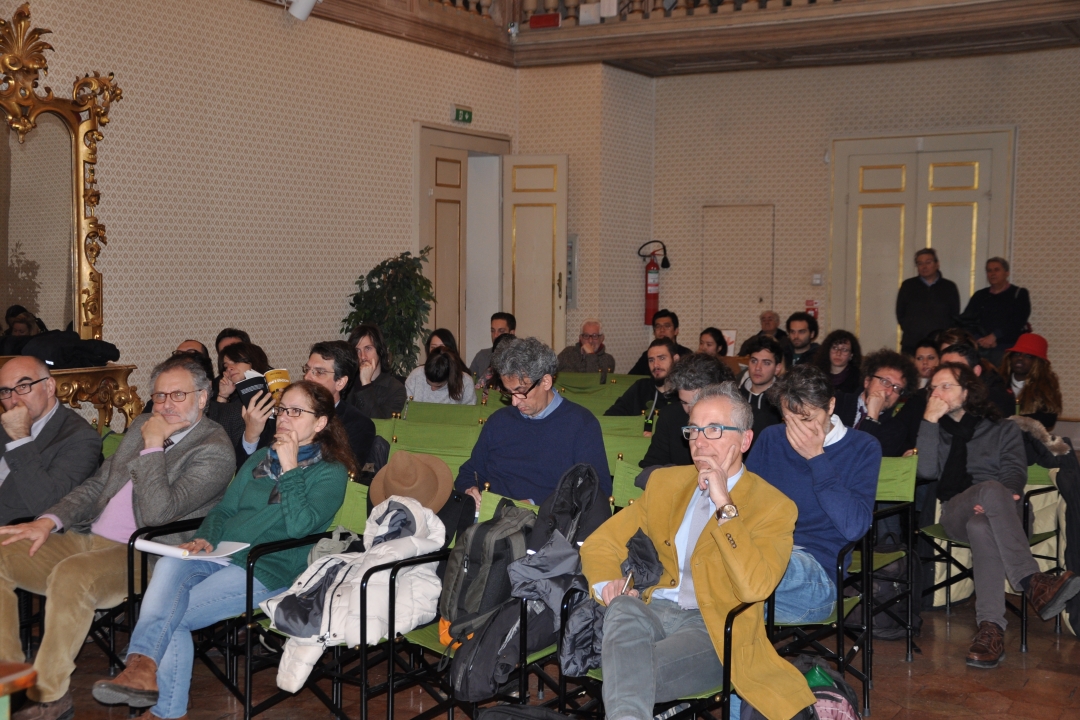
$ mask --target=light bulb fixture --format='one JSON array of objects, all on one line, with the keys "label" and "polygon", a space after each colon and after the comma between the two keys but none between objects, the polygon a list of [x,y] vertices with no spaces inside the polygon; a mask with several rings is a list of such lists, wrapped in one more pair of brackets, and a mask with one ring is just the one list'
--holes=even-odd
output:
[{"label": "light bulb fixture", "polygon": [[[669,269],[671,265],[668,259],[667,254],[666,246],[662,241],[656,240],[651,240],[641,245],[637,251],[637,255],[644,260],[651,256],[662,252],[663,256],[659,266],[664,269]],[[643,252],[645,248],[656,243],[660,246],[660,250],[652,250]]]}]

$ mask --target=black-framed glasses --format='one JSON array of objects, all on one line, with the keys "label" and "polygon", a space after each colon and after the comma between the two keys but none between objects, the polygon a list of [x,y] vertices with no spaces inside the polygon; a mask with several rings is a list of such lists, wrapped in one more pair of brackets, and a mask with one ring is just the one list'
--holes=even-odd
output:
[{"label": "black-framed glasses", "polygon": [[504,399],[509,400],[516,397],[521,400],[525,400],[530,392],[543,380],[543,376],[541,378],[533,382],[531,386],[524,392],[517,392],[505,390],[501,390],[500,393]]},{"label": "black-framed glasses", "polygon": [[693,440],[697,438],[699,434],[703,434],[706,439],[711,440],[718,440],[722,438],[724,431],[741,432],[740,428],[716,424],[710,424],[702,427],[696,426],[682,426],[682,431],[683,437],[688,440]]},{"label": "black-framed glasses", "polygon": [[323,368],[313,367],[306,364],[301,367],[302,375],[306,375],[310,373],[314,376],[320,378],[327,375],[332,375],[334,371]]},{"label": "black-framed glasses", "polygon": [[167,398],[171,398],[175,402],[179,403],[185,401],[188,395],[196,394],[200,391],[196,390],[194,391],[185,391],[159,392],[151,394],[151,398],[155,404],[161,404],[165,402]]},{"label": "black-framed glasses", "polygon": [[298,418],[303,413],[309,413],[316,416],[316,412],[297,407],[289,407],[279,406],[276,411],[280,414],[286,415],[292,418]]},{"label": "black-framed glasses", "polygon": [[595,341],[600,339],[603,335],[598,333],[588,334],[582,333],[579,337],[583,340],[588,340]]},{"label": "black-framed glasses", "polygon": [[47,377],[45,378],[41,378],[32,382],[18,384],[12,388],[0,388],[0,399],[8,399],[13,392],[18,395],[25,395],[29,394],[33,386],[48,379]]},{"label": "black-framed glasses", "polygon": [[892,383],[892,381],[887,378],[881,376],[873,375],[872,377],[880,382],[883,387],[890,389],[896,394],[898,395],[902,394],[904,390],[904,386]]}]

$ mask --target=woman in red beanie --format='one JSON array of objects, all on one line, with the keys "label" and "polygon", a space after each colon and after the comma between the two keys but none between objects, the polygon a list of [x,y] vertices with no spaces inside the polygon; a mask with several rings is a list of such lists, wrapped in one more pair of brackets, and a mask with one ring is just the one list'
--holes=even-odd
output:
[{"label": "woman in red beanie", "polygon": [[1001,369],[1002,375],[1011,380],[1010,391],[1016,399],[1016,414],[1033,418],[1045,426],[1048,431],[1052,430],[1062,407],[1062,398],[1058,378],[1052,369],[1048,356],[1048,344],[1045,338],[1037,334],[1029,333],[1021,335],[1004,356]]}]

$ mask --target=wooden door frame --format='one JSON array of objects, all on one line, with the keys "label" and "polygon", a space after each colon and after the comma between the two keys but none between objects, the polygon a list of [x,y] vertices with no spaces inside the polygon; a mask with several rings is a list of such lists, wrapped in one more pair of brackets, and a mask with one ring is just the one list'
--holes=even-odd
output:
[{"label": "wooden door frame", "polygon": [[[1004,217],[1000,224],[1004,234],[1002,241],[1002,256],[1012,261],[1016,194],[1016,164],[1019,128],[1013,125],[968,128],[953,128],[911,132],[859,134],[832,138],[825,159],[830,166],[829,221],[826,300],[827,318],[820,318],[821,335],[826,334],[837,314],[835,310],[845,302],[843,294],[836,295],[836,270],[844,271],[845,261],[837,262],[837,248],[840,240],[837,236],[837,210],[838,194],[846,194],[847,182],[847,157],[853,154],[880,152],[918,152],[969,149],[964,147],[925,147],[924,139],[941,139],[952,136],[971,136],[1005,134],[1006,166],[1001,172],[1005,173],[1009,196],[1002,210]],[[881,143],[872,150],[846,150],[840,143],[855,143],[863,141]],[[912,141],[916,146],[912,151]]]}]

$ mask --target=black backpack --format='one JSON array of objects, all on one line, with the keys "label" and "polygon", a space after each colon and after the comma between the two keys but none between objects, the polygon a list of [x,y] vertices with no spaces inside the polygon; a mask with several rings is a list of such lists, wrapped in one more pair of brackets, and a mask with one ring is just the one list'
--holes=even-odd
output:
[{"label": "black backpack", "polygon": [[[875,605],[882,604],[903,593],[906,588],[907,565],[912,559],[912,554],[908,552],[905,544],[899,542],[895,535],[890,533],[873,550],[878,553],[889,553],[905,551],[906,555],[874,572],[872,583],[873,591],[872,595]],[[903,620],[907,618],[908,599],[905,598],[894,604],[885,611],[874,614],[872,622],[872,634],[874,639],[889,640],[898,640],[906,638],[906,627],[889,614],[892,613]],[[917,563],[912,569],[912,596],[916,599],[912,611],[914,632],[917,636],[922,626],[921,610],[922,567]]]},{"label": "black backpack", "polygon": [[518,507],[505,497],[499,504],[492,519],[472,525],[462,533],[449,556],[439,604],[439,615],[450,623],[449,633],[456,640],[462,640],[485,624],[504,602],[510,599],[511,587],[506,567],[512,562],[525,556],[529,531],[536,521],[536,515],[530,510]]}]

